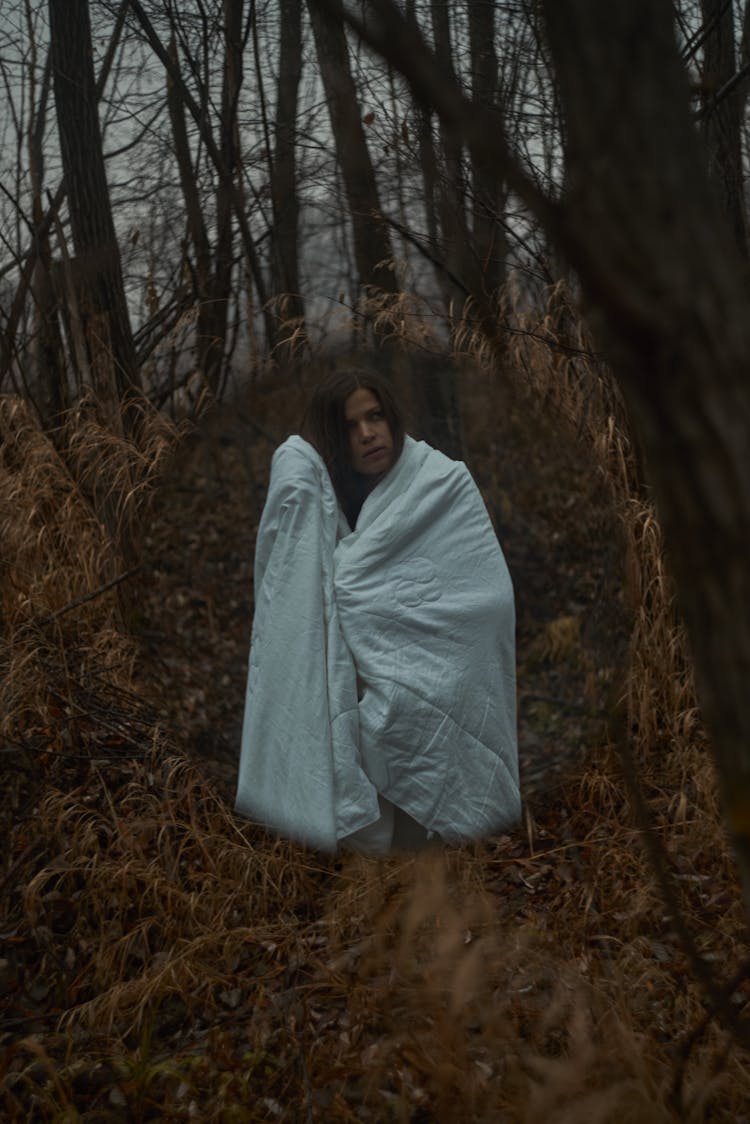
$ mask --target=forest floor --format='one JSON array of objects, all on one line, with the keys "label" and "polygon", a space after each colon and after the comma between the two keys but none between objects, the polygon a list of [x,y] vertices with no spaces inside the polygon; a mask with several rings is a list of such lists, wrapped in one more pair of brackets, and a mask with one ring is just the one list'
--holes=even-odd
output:
[{"label": "forest floor", "polygon": [[[604,474],[567,426],[520,396],[493,406],[491,439],[476,440],[480,418],[466,413],[470,463],[504,548],[516,592],[520,758],[526,816],[516,831],[466,847],[382,860],[321,855],[270,838],[232,816],[251,624],[253,550],[274,447],[291,429],[296,410],[284,386],[210,410],[181,440],[156,487],[140,540],[143,562],[130,603],[132,635],[119,640],[91,618],[89,633],[69,614],[60,634],[37,615],[33,635],[64,645],[60,669],[44,670],[55,706],[25,711],[17,748],[6,750],[7,834],[0,967],[0,1113],[13,1120],[162,1120],[491,1123],[748,1120],[739,1109],[750,1084],[743,1054],[709,1018],[677,928],[666,913],[633,823],[613,748],[632,624],[625,535]],[[741,906],[716,808],[712,775],[691,711],[684,713],[689,746],[667,758],[672,732],[656,733],[644,782],[680,881],[680,900],[705,958],[731,972],[743,949]],[[750,997],[750,981],[738,975],[732,1000],[739,1010]]]}]

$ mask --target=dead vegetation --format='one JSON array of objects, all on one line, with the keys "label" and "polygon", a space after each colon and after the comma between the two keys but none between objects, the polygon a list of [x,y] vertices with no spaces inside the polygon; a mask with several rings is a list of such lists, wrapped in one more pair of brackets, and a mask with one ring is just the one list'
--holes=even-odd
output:
[{"label": "dead vegetation", "polygon": [[[498,474],[498,441],[516,433],[529,489],[544,457],[569,491],[567,549],[582,553],[616,524],[620,573],[586,594],[603,618],[574,605],[537,618],[529,604],[520,622],[521,706],[533,666],[547,668],[549,691],[573,685],[555,735],[562,740],[576,701],[591,719],[576,729],[589,748],[542,798],[531,795],[526,823],[517,833],[457,850],[382,861],[325,857],[271,838],[235,817],[176,721],[181,695],[166,705],[153,686],[165,675],[140,621],[126,629],[115,580],[127,569],[117,529],[137,541],[140,509],[149,488],[159,497],[158,465],[177,437],[158,415],[145,415],[140,435],[129,442],[93,431],[81,413],[59,445],[41,434],[21,401],[0,402],[2,762],[5,791],[0,971],[0,1106],[11,1120],[432,1121],[662,1122],[748,1119],[749,1063],[736,1026],[750,995],[750,980],[739,971],[748,952],[738,890],[718,807],[712,764],[696,706],[685,636],[677,620],[656,517],[637,481],[621,402],[565,295],[557,291],[543,317],[516,305],[507,312],[513,329],[502,360],[466,326],[453,334],[460,350],[464,428],[474,468],[495,519],[512,527],[520,489]],[[242,405],[250,422],[230,448],[256,486],[249,507],[261,502],[270,443],[293,425],[300,387],[270,384]],[[627,668],[605,650],[624,620],[631,627]],[[557,582],[553,542],[529,590]],[[143,576],[144,595],[167,605],[164,582]],[[669,880],[670,908],[654,871],[654,854]],[[185,437],[176,449],[184,467],[196,454]],[[698,971],[724,1001],[717,1016]],[[171,491],[147,532],[178,504]],[[213,636],[220,640],[228,625],[216,604]],[[642,843],[647,812],[651,858]],[[617,745],[628,750],[624,776]]]}]

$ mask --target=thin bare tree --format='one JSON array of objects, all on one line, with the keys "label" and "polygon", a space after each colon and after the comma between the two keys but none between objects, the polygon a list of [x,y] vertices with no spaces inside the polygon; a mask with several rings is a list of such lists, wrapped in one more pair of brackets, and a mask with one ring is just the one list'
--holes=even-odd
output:
[{"label": "thin bare tree", "polygon": [[96,401],[109,421],[119,416],[119,403],[141,385],[122,276],[120,254],[110,203],[98,116],[88,0],[49,0],[50,48],[57,123],[67,192],[71,231],[77,263],[77,297],[81,310]]},{"label": "thin bare tree", "polygon": [[[507,194],[493,167],[474,159],[472,166],[472,226],[473,248],[478,261],[480,284],[489,299],[497,293],[507,274],[506,266],[508,250],[504,222]],[[474,101],[493,109],[498,114],[498,128],[503,129],[502,111],[498,99],[498,62],[495,44],[497,35],[495,5],[494,0],[468,0],[469,34],[471,65],[471,90]]]},{"label": "thin bare tree", "polygon": [[701,115],[708,156],[710,174],[734,234],[738,246],[744,254],[748,254],[748,239],[742,154],[742,127],[750,75],[741,78],[737,73],[736,33],[734,5],[730,0],[701,0],[705,35],[702,82],[702,104]]},{"label": "thin bare tree", "polygon": [[359,285],[365,289],[372,288],[395,293],[397,285],[391,266],[393,255],[388,229],[381,219],[381,207],[375,173],[365,137],[357,91],[352,75],[340,0],[334,0],[323,8],[314,0],[307,0],[313,30],[322,84],[328,105],[338,164],[343,178],[352,228],[355,261]]},{"label": "thin bare tree", "polygon": [[273,209],[272,252],[272,291],[277,295],[283,295],[285,318],[299,325],[304,321],[304,303],[300,287],[299,264],[299,203],[296,150],[299,83],[302,71],[302,0],[280,0],[279,56],[276,107],[273,131],[273,154],[271,174],[271,196]]}]

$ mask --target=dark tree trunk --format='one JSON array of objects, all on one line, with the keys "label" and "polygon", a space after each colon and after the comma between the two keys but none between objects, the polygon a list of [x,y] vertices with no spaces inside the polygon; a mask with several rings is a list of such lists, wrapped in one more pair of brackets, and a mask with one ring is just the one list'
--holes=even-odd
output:
[{"label": "dark tree trunk", "polygon": [[380,205],[372,162],[367,147],[355,85],[351,73],[340,0],[321,6],[314,0],[308,0],[308,4],[323,85],[329,109],[337,156],[345,187],[352,225],[355,261],[360,286],[395,292],[397,288],[393,272],[388,266],[393,257],[388,229],[380,219]]},{"label": "dark tree trunk", "polygon": [[271,189],[274,221],[272,263],[272,286],[274,294],[284,296],[284,318],[299,323],[304,320],[304,306],[300,290],[298,261],[299,209],[296,169],[296,138],[298,93],[302,67],[302,0],[280,0],[280,47]]},{"label": "dark tree trunk", "polygon": [[[274,317],[268,306],[268,294],[255,243],[247,218],[243,193],[239,184],[235,182],[235,168],[228,168],[224,162],[226,151],[223,138],[221,145],[217,145],[205,112],[192,97],[167,49],[160,40],[142,4],[137,0],[129,0],[128,8],[141,28],[149,45],[162,63],[174,86],[174,96],[181,99],[197,127],[209,158],[220,180],[225,199],[231,201],[235,221],[239,230],[250,277],[257,293],[268,338],[271,343],[275,337]],[[230,97],[229,103],[234,106],[231,115],[231,125],[236,134],[236,105]],[[232,145],[233,152],[237,150],[236,135]],[[237,70],[236,81],[240,82],[241,74]]]},{"label": "dark tree trunk", "polygon": [[[463,143],[460,133],[451,126],[441,122],[440,130],[442,165],[439,187],[439,204],[442,250],[442,259],[448,270],[443,276],[444,291],[457,319],[461,316],[467,291],[480,292],[479,272],[472,254],[465,205],[465,188],[463,162]],[[450,36],[450,9],[442,0],[430,0],[435,53],[441,68],[451,82],[455,83]],[[456,285],[452,278],[456,278],[461,283]]]},{"label": "dark tree trunk", "polygon": [[215,393],[219,391],[225,358],[233,266],[233,217],[238,187],[233,183],[239,158],[237,128],[237,106],[242,79],[242,0],[224,0],[224,58],[220,120],[220,169],[216,191],[216,231],[213,248],[210,240],[196,173],[190,149],[185,114],[185,103],[176,43],[173,35],[167,49],[170,65],[167,71],[167,98],[175,152],[186,211],[188,232],[194,255],[194,285],[197,308],[196,337],[196,365],[207,385]]},{"label": "dark tree trunk", "polygon": [[[472,161],[473,217],[473,235],[474,251],[477,256],[482,287],[488,299],[493,299],[506,277],[507,244],[502,219],[506,195],[492,162],[475,155]],[[492,109],[497,114],[499,131],[504,128],[501,109],[498,103],[498,64],[495,52],[495,0],[469,0],[469,35],[471,60],[472,94],[474,101]]]},{"label": "dark tree trunk", "polygon": [[[61,415],[68,405],[66,373],[57,310],[57,298],[53,281],[53,265],[49,233],[48,229],[38,235],[37,251],[38,255],[31,285],[33,305],[33,332],[31,346],[31,363],[38,396],[37,404],[42,424],[48,427],[59,425]],[[28,134],[29,170],[32,192],[32,213],[35,226],[41,232],[43,223],[44,157],[43,143],[48,100],[51,82],[51,60],[48,54],[38,101],[31,90],[32,114]]]},{"label": "dark tree trunk", "polygon": [[[438,171],[432,127],[433,115],[429,107],[421,103],[416,103],[415,108],[419,162],[423,187],[423,200],[430,253],[434,262],[438,261],[440,252],[439,243],[439,225],[437,204],[438,194]],[[406,9],[406,18],[414,27],[418,26],[414,4],[414,0],[407,0]],[[439,289],[444,289],[444,278],[440,269],[436,266],[435,275]]]},{"label": "dark tree trunk", "polygon": [[172,76],[179,73],[179,62],[176,44],[173,37],[167,48],[174,70],[167,73],[167,102],[180,183],[186,211],[187,229],[194,256],[193,285],[197,304],[196,347],[196,363],[199,370],[205,373],[207,368],[206,341],[210,339],[211,321],[208,313],[211,287],[212,260],[211,249],[191,154],[184,112],[184,102]]},{"label": "dark tree trunk", "polygon": [[233,204],[234,192],[241,192],[241,187],[236,181],[239,162],[239,137],[237,123],[238,102],[243,78],[242,53],[242,32],[243,0],[223,0],[224,26],[224,59],[220,124],[220,157],[226,176],[219,178],[216,196],[216,242],[214,252],[214,264],[207,316],[207,330],[202,341],[204,373],[208,383],[214,390],[218,389],[226,348],[229,306],[231,296],[234,240],[233,229]]},{"label": "dark tree trunk", "polygon": [[81,304],[96,398],[108,421],[115,419],[118,402],[140,385],[106,177],[98,115],[88,5],[87,0],[49,0],[50,36],[57,120],[75,254],[86,279],[82,287]]},{"label": "dark tree trunk", "polygon": [[702,703],[712,736],[725,803],[750,901],[750,566],[750,333],[742,260],[733,233],[720,215],[705,170],[704,152],[690,115],[686,75],[676,50],[670,7],[647,0],[612,0],[606,5],[593,5],[586,0],[545,0],[546,18],[567,130],[568,188],[560,236],[595,310],[645,451],[689,631]]},{"label": "dark tree trunk", "polygon": [[748,251],[741,141],[745,96],[742,83],[717,99],[723,89],[736,74],[735,25],[733,4],[723,0],[701,0],[704,25],[711,27],[704,48],[703,83],[703,129],[708,150],[709,172],[741,252],[747,257]]},{"label": "dark tree trunk", "polygon": [[434,357],[416,352],[407,359],[407,367],[412,381],[413,409],[415,420],[415,434],[453,459],[462,460],[465,456],[454,364],[441,357]]}]

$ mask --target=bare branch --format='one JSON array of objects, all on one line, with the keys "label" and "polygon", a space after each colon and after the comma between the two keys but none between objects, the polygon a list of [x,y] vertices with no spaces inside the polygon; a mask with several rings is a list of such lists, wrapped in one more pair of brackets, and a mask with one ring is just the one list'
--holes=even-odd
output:
[{"label": "bare branch", "polygon": [[57,610],[43,618],[44,623],[53,621],[76,608],[93,600],[117,586],[137,573],[143,568],[141,564],[128,570],[93,590],[76,598]]},{"label": "bare branch", "polygon": [[446,126],[460,133],[475,158],[493,162],[511,190],[517,194],[550,230],[560,227],[558,205],[544,194],[523,167],[498,124],[498,114],[489,108],[478,104],[465,95],[455,80],[449,78],[414,23],[406,20],[392,0],[372,0],[368,6],[366,19],[362,19],[338,0],[311,0],[316,6],[341,14],[367,45],[393,66],[408,82],[415,98],[421,105],[434,109]]}]

